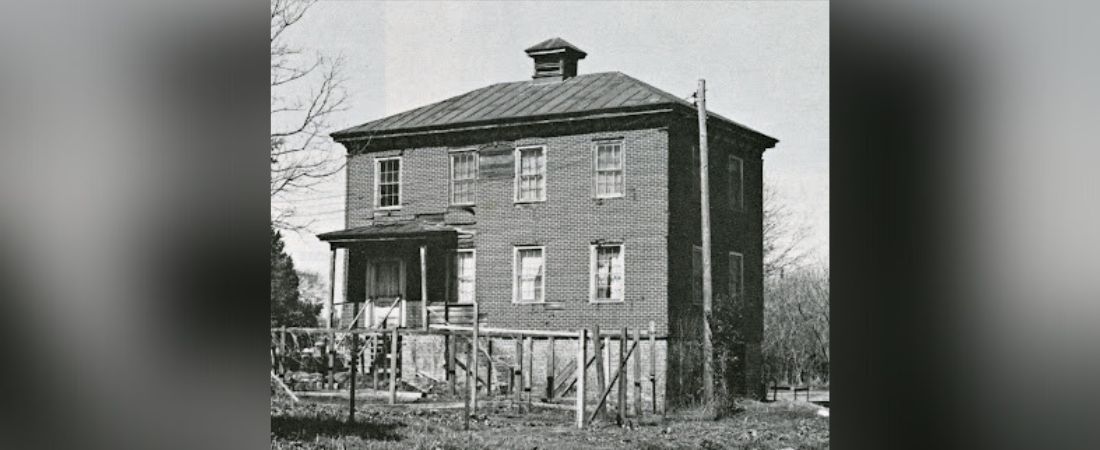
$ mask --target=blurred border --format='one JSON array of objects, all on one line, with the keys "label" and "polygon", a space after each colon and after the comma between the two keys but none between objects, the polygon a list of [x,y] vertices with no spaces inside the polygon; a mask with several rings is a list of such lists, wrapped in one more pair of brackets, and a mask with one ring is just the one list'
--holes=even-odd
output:
[{"label": "blurred border", "polygon": [[4,294],[0,306],[0,341],[4,347],[0,384],[6,387],[0,422],[0,448],[264,448],[269,446],[269,394],[267,385],[268,197],[268,5],[262,2],[70,1],[8,3],[0,20],[0,132],[6,144],[0,163],[0,270]]}]

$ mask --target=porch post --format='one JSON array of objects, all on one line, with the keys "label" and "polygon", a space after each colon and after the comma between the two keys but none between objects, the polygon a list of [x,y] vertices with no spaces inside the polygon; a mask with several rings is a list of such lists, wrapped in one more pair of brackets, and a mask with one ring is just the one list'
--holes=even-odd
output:
[{"label": "porch post", "polygon": [[427,288],[426,265],[426,244],[422,244],[419,249],[420,261],[420,271],[421,301],[422,305],[421,312],[421,317],[422,327],[425,331],[429,329],[428,318],[428,301]]},{"label": "porch post", "polygon": [[330,289],[326,304],[327,311],[326,324],[326,328],[333,328],[334,324],[334,303],[336,279],[336,271],[337,249],[336,247],[332,247],[331,252],[330,277]]},{"label": "porch post", "polygon": [[331,249],[330,280],[330,288],[326,306],[328,308],[326,320],[326,327],[331,331],[325,343],[327,356],[326,369],[328,381],[328,387],[335,390],[334,366],[336,337],[335,332],[332,331],[334,326],[334,302],[336,278],[335,280],[336,270],[337,249],[334,245]]}]

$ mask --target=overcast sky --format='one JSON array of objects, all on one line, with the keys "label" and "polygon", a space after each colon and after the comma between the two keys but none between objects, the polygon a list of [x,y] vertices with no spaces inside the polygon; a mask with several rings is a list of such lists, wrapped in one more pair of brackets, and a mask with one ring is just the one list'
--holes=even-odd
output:
[{"label": "overcast sky", "polygon": [[[346,58],[344,72],[349,98],[348,109],[333,118],[334,131],[418,107],[495,83],[529,79],[533,68],[523,49],[551,37],[563,37],[589,54],[579,65],[579,73],[620,71],[681,97],[692,94],[699,78],[707,79],[707,108],[781,140],[777,146],[764,154],[765,179],[813,231],[807,247],[817,261],[828,262],[829,204],[829,38],[828,2],[606,2],[485,2],[409,2],[321,1],[287,34],[292,44],[307,51]],[[309,192],[293,198],[302,220],[313,220],[313,233],[344,229],[343,199],[346,181],[342,173]],[[286,235],[288,249],[299,268],[327,274],[329,249],[310,233]],[[343,153],[343,147],[333,143],[333,151]]]}]

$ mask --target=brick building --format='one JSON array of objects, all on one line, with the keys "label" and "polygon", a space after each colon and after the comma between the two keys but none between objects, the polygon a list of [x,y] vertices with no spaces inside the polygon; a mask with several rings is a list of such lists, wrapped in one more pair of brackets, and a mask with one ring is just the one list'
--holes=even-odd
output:
[{"label": "brick building", "polygon": [[[669,398],[690,398],[698,393],[698,341],[701,335],[700,245],[697,111],[691,103],[619,72],[578,74],[578,63],[587,54],[558,37],[526,49],[535,66],[531,80],[493,84],[446,100],[332,133],[332,137],[347,148],[346,229],[319,235],[345,260],[346,301],[340,316],[347,322],[354,316],[367,323],[422,327],[425,315],[429,323],[469,324],[471,304],[478,301],[482,326],[548,330],[572,330],[597,325],[605,329],[647,327],[652,321],[665,349],[661,365]],[[740,307],[741,364],[730,380],[742,395],[760,396],[759,347],[762,331],[762,153],[778,141],[711,112],[708,121],[712,239],[712,266],[715,303],[732,302]]]}]

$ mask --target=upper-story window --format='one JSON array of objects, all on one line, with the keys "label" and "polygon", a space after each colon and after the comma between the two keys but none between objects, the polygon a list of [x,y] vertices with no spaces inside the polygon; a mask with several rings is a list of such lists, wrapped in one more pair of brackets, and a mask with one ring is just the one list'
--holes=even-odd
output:
[{"label": "upper-story window", "polygon": [[464,151],[451,154],[451,205],[473,205],[476,201],[476,196],[478,172],[478,155],[476,151]]},{"label": "upper-story window", "polygon": [[529,146],[527,147],[517,147],[516,154],[515,202],[537,202],[546,200],[546,146]]},{"label": "upper-story window", "polygon": [[623,195],[624,189],[624,155],[622,141],[616,142],[603,142],[595,144],[595,181],[595,194],[597,198],[619,197]]},{"label": "upper-story window", "polygon": [[744,208],[743,187],[743,162],[740,158],[730,155],[728,167],[729,179],[728,181],[730,206],[734,211],[739,211]]},{"label": "upper-story window", "polygon": [[401,207],[401,188],[402,162],[401,157],[391,157],[387,158],[377,158],[375,161],[375,207],[382,209],[395,209]]},{"label": "upper-story window", "polygon": [[593,245],[591,249],[591,301],[596,302],[620,302],[624,300],[624,253],[622,244],[614,244],[612,245]]}]

